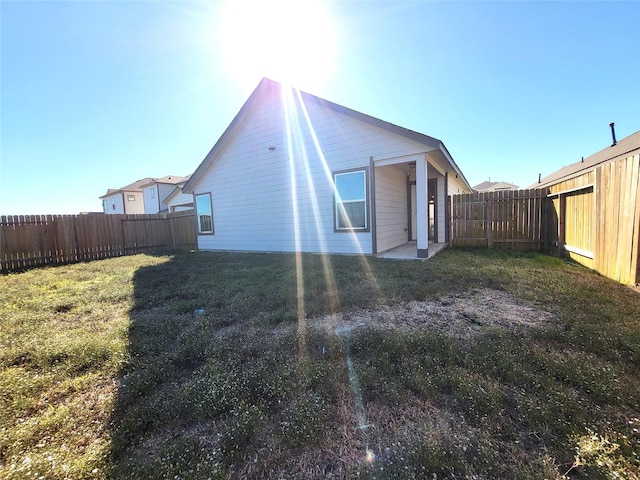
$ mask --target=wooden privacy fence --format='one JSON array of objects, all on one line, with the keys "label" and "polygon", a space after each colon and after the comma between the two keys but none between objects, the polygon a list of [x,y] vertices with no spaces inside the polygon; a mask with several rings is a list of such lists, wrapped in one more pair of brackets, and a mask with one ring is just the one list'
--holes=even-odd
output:
[{"label": "wooden privacy fence", "polygon": [[544,250],[546,239],[545,209],[547,204],[546,193],[541,190],[517,190],[515,191],[480,192],[453,196],[451,219],[451,237],[452,247],[474,247],[505,248],[515,250]]},{"label": "wooden privacy fence", "polygon": [[35,215],[5,216],[0,217],[0,266],[2,272],[44,265],[54,265],[155,251],[171,251],[183,248],[197,248],[194,211],[189,211],[164,214],[140,215],[104,215],[100,214],[78,215]]},{"label": "wooden privacy fence", "polygon": [[544,189],[474,193],[453,196],[451,204],[451,246],[456,247],[481,247],[547,251],[563,258],[569,258],[623,284],[640,284],[640,155],[635,155],[598,166]]},{"label": "wooden privacy fence", "polygon": [[564,181],[550,187],[548,196],[552,206],[549,210],[549,249],[559,256],[571,259],[623,284],[634,284],[640,282],[639,246],[640,228],[640,155],[636,155],[598,166],[578,176]]}]

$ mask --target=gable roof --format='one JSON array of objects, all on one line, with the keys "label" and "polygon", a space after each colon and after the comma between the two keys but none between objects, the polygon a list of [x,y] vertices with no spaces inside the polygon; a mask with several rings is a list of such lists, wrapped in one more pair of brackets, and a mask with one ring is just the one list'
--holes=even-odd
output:
[{"label": "gable roof", "polygon": [[502,181],[498,182],[485,181],[473,187],[473,190],[480,192],[489,192],[501,190],[517,190],[518,186],[511,183]]},{"label": "gable roof", "polygon": [[[183,193],[192,193],[196,185],[204,176],[210,167],[229,144],[234,134],[251,114],[263,98],[275,93],[285,87],[278,82],[269,79],[263,78],[219,139],[201,163],[183,188]],[[440,140],[387,122],[320,98],[305,92],[299,92],[304,101],[312,102],[336,112],[375,126],[425,145],[433,149],[440,150],[454,169],[459,178],[470,189],[470,185],[444,145]]]},{"label": "gable roof", "polygon": [[187,181],[191,178],[192,174],[188,174],[190,175],[184,176],[182,181],[177,183],[176,186],[172,192],[167,195],[165,199],[164,198],[163,203],[167,204],[172,200],[178,195],[182,193],[183,188]]},{"label": "gable roof", "polygon": [[184,180],[189,178],[187,177],[171,175],[169,175],[159,178],[151,178],[149,182],[140,186],[143,188],[155,184],[163,184],[176,185],[180,183],[186,181]]},{"label": "gable roof", "polygon": [[108,189],[106,194],[98,198],[103,198],[121,192],[141,192],[143,186],[149,183],[153,179],[149,177],[146,177],[128,185],[117,189]]},{"label": "gable roof", "polygon": [[631,156],[640,152],[640,130],[620,140],[614,145],[607,147],[580,161],[562,168],[541,179],[540,181],[529,186],[528,188],[545,188],[582,173],[598,165],[610,162]]}]

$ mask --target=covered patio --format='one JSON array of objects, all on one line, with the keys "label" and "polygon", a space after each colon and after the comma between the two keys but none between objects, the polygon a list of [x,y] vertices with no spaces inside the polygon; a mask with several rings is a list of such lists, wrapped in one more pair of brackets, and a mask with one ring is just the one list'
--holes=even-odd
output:
[{"label": "covered patio", "polygon": [[417,255],[417,245],[415,241],[412,241],[407,243],[375,255],[379,258],[403,260],[425,260],[434,256],[443,250],[448,246],[448,243],[434,243],[430,242],[428,248],[428,258],[419,258]]},{"label": "covered patio", "polygon": [[448,227],[446,209],[449,181],[448,169],[442,164],[446,161],[439,149],[406,156],[377,159],[372,159],[374,212],[374,254],[383,258],[428,258],[432,256],[432,249],[438,251],[448,243]]}]

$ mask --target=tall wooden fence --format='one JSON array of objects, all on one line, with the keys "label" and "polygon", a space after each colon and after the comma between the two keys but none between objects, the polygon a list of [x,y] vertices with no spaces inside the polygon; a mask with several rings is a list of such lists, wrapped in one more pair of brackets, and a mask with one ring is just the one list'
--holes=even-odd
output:
[{"label": "tall wooden fence", "polygon": [[640,282],[640,242],[640,154],[598,166],[585,173],[552,186],[548,195],[553,208],[549,209],[549,243],[551,251],[559,256],[571,259],[608,277],[625,284],[634,284]]},{"label": "tall wooden fence", "polygon": [[546,193],[541,190],[517,190],[515,191],[480,192],[453,196],[452,204],[451,224],[452,232],[451,237],[452,247],[475,247],[504,248],[514,250],[543,250],[546,242],[546,208],[547,202]]},{"label": "tall wooden fence", "polygon": [[558,256],[571,259],[623,284],[640,284],[640,155],[636,155],[604,164],[545,189],[476,193],[453,196],[451,206],[451,246],[456,247],[481,247],[547,251]]},{"label": "tall wooden fence", "polygon": [[3,272],[38,266],[63,264],[146,252],[171,251],[183,248],[187,249],[196,248],[197,242],[196,238],[194,210],[165,214],[141,215],[104,215],[100,214],[78,215],[25,215],[0,217],[0,267]]}]

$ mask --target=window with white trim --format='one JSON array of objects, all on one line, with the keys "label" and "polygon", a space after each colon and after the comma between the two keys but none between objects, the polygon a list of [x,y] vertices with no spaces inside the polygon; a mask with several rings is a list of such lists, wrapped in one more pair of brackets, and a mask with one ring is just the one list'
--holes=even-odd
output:
[{"label": "window with white trim", "polygon": [[212,212],[211,193],[201,194],[195,196],[198,231],[199,234],[213,234],[213,221]]},{"label": "window with white trim", "polygon": [[365,231],[369,229],[367,210],[367,170],[350,171],[338,173],[334,173],[334,180],[335,190],[334,194],[335,220],[335,227],[336,231],[351,231],[356,230]]}]

